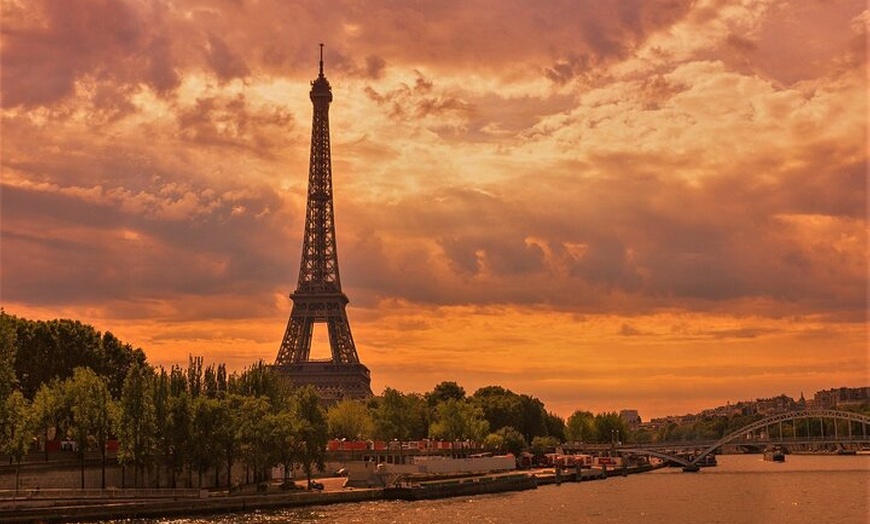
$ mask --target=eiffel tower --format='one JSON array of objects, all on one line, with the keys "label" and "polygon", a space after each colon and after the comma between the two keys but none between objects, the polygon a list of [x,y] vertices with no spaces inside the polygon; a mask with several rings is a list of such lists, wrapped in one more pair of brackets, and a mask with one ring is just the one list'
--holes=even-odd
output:
[{"label": "eiffel tower", "polygon": [[[290,296],[293,306],[284,336],[274,366],[288,376],[295,385],[311,384],[319,391],[322,401],[327,403],[347,398],[366,398],[372,396],[369,370],[359,360],[346,312],[349,299],[341,290],[335,233],[328,110],[333,97],[330,85],[323,72],[323,44],[320,44],[319,76],[311,84],[310,98],[313,105],[313,112],[307,202],[303,243],[297,289]],[[332,358],[322,360],[310,360],[313,329],[315,323],[326,323]]]}]

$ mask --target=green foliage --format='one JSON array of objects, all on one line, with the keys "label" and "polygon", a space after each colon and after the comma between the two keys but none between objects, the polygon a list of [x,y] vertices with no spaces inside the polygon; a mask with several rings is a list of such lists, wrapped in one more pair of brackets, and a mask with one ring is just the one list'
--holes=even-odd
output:
[{"label": "green foliage", "polygon": [[28,451],[34,435],[34,425],[29,405],[27,400],[20,391],[16,390],[2,400],[3,404],[1,407],[3,416],[0,420],[0,452],[9,456],[16,464],[16,470],[15,491],[19,489],[19,477],[21,461]]},{"label": "green foliage", "polygon": [[220,455],[224,460],[226,476],[228,485],[231,478],[232,465],[240,447],[239,432],[241,414],[244,398],[239,395],[226,393],[217,397],[216,416],[219,423],[214,429],[213,437],[215,441],[215,453]]},{"label": "green foliage", "polygon": [[239,453],[244,463],[255,472],[255,481],[260,480],[256,477],[262,474],[268,464],[268,459],[271,452],[271,445],[268,438],[269,432],[269,416],[271,408],[267,399],[263,397],[243,396],[238,423]]},{"label": "green foliage", "polygon": [[59,438],[64,435],[69,424],[70,414],[63,383],[56,378],[41,385],[34,397],[31,410],[36,431],[43,434],[45,441],[49,440],[50,432],[54,431],[53,438]]},{"label": "green foliage", "polygon": [[144,352],[140,349],[135,348],[131,345],[120,341],[112,333],[107,331],[102,335],[100,357],[94,370],[99,374],[106,377],[109,390],[113,398],[119,398],[127,372],[133,365],[144,366],[146,361]]},{"label": "green foliage", "polygon": [[0,422],[0,451],[18,462],[25,456],[32,442],[34,431],[33,417],[31,415],[30,405],[21,392],[16,390],[6,397],[4,404],[5,417]]},{"label": "green foliage", "polygon": [[156,384],[156,379],[152,369],[140,363],[134,363],[129,369],[122,387],[121,397],[116,412],[116,432],[120,443],[117,458],[119,463],[131,465],[135,468],[134,483],[139,488],[139,474],[147,465],[156,451],[156,432],[158,425],[156,414],[154,389]]},{"label": "green foliage", "polygon": [[234,375],[229,378],[228,383],[228,390],[233,393],[245,396],[260,397],[266,397],[270,402],[275,403],[279,399],[287,396],[288,392],[288,388],[271,366],[266,365],[262,360],[260,360],[244,370],[239,376]]},{"label": "green foliage", "polygon": [[473,395],[472,400],[482,409],[485,418],[491,427],[498,428],[510,426],[519,429],[521,426],[522,422],[520,413],[521,409],[519,397],[511,391],[499,386],[488,386],[477,390]]},{"label": "green foliage", "polygon": [[298,418],[298,430],[297,439],[301,442],[297,458],[307,478],[309,487],[314,469],[321,472],[324,470],[324,464],[328,434],[328,429],[326,417],[321,406],[319,397],[315,389],[311,386],[305,386],[297,390],[294,395],[294,401]]},{"label": "green foliage", "polygon": [[15,372],[15,365],[17,342],[17,335],[15,321],[14,317],[9,316],[0,307],[0,410],[4,409],[2,405],[3,403],[16,387],[18,383]]},{"label": "green foliage", "polygon": [[546,453],[551,452],[559,445],[559,441],[555,437],[547,436],[539,436],[532,439],[531,446],[532,453],[539,457],[544,455]]},{"label": "green foliage", "polygon": [[584,443],[593,442],[597,440],[597,434],[594,422],[595,417],[592,413],[587,411],[577,410],[569,417],[566,423],[565,434],[565,440],[568,442],[577,442]]},{"label": "green foliage", "polygon": [[284,482],[288,481],[295,464],[302,456],[305,451],[305,444],[303,432],[305,427],[294,408],[286,407],[277,413],[270,415],[267,425],[271,431],[270,440],[273,444],[273,463],[284,465]]},{"label": "green foliage", "polygon": [[629,436],[629,432],[626,423],[618,413],[614,412],[604,412],[596,415],[594,419],[594,426],[598,443],[618,443],[626,440]]},{"label": "green foliage", "polygon": [[451,398],[436,406],[436,413],[429,432],[430,437],[438,439],[452,440],[462,440],[469,439],[475,441],[482,441],[489,431],[489,424],[484,417],[480,407],[472,403]]},{"label": "green foliage", "polygon": [[198,474],[198,486],[202,488],[202,478],[205,471],[214,467],[218,467],[221,455],[220,445],[217,435],[219,426],[225,422],[221,417],[222,412],[219,400],[201,396],[192,397],[190,408],[191,412],[190,421],[190,445],[188,458],[190,465]]},{"label": "green foliage", "polygon": [[464,400],[466,396],[465,390],[454,381],[445,381],[436,385],[431,392],[425,394],[424,396],[426,399],[429,406],[433,408],[439,404],[450,399],[459,400]]},{"label": "green foliage", "polygon": [[[121,342],[109,332],[102,335],[91,326],[70,319],[58,319],[47,321],[33,321],[8,315],[4,311],[0,316],[0,374],[0,389],[2,389],[4,360],[9,361],[8,349],[11,340],[15,349],[12,357],[17,381],[26,398],[32,399],[41,385],[53,379],[65,380],[72,375],[72,370],[78,367],[88,367],[107,379],[107,386],[113,397],[118,398],[128,369],[134,362],[145,363],[145,356],[142,350]],[[9,331],[14,328],[14,337]]]},{"label": "green foliage", "polygon": [[376,438],[383,440],[392,440],[396,439],[401,441],[422,439],[427,436],[429,424],[429,413],[427,401],[420,395],[412,394],[404,394],[392,388],[386,388],[382,396],[372,402],[372,417],[374,421],[374,433]]},{"label": "green foliage", "polygon": [[[109,431],[109,414],[111,409],[111,399],[106,380],[95,373],[92,369],[79,367],[73,370],[73,376],[64,382],[64,390],[67,403],[70,407],[70,431],[79,447],[78,451],[82,466],[84,467],[84,453],[90,437],[93,437],[97,448],[104,454]],[[84,488],[84,472],[82,468],[81,487]]]},{"label": "green foliage", "polygon": [[499,386],[488,386],[478,390],[473,394],[472,399],[483,411],[484,417],[491,427],[499,428],[508,426],[513,427],[522,433],[527,442],[537,436],[547,436],[551,432],[561,433],[561,423],[556,420],[557,417],[549,415],[545,410],[543,402],[536,398],[525,394],[517,394]]},{"label": "green foliage", "polygon": [[517,457],[527,447],[527,443],[521,433],[512,427],[504,427],[488,435],[484,440],[484,447],[490,450],[505,453],[511,453]]},{"label": "green foliage", "polygon": [[191,455],[192,412],[190,399],[185,391],[181,391],[176,395],[171,394],[170,388],[170,395],[167,400],[167,416],[165,428],[166,434],[165,440],[166,452],[164,456],[167,466],[172,474],[172,487],[176,487],[176,475],[181,472],[186,462]]},{"label": "green foliage", "polygon": [[566,423],[564,419],[551,412],[546,412],[544,419],[544,423],[546,430],[546,435],[553,437],[560,441],[565,441],[565,435]]},{"label": "green foliage", "polygon": [[343,400],[329,408],[327,415],[330,436],[334,438],[344,438],[352,440],[367,439],[372,436],[374,424],[371,416],[366,406],[363,402],[356,400]]},{"label": "green foliage", "polygon": [[203,393],[210,398],[214,398],[221,394],[227,393],[228,389],[227,374],[225,364],[220,364],[216,367],[212,364],[205,368],[203,379]]}]

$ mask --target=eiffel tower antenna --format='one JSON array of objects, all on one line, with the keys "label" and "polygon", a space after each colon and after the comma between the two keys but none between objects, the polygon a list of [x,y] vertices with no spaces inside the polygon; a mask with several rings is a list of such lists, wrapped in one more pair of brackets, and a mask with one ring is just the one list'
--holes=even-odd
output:
[{"label": "eiffel tower antenna", "polygon": [[[310,98],[313,105],[312,129],[306,213],[300,267],[296,291],[290,295],[293,305],[284,336],[274,365],[288,375],[295,385],[311,384],[317,388],[323,400],[327,402],[348,398],[364,398],[372,395],[370,387],[370,372],[359,360],[346,312],[349,300],[341,288],[336,242],[328,110],[333,97],[330,85],[323,72],[323,44],[320,44],[319,76],[311,84]],[[322,361],[311,361],[310,357],[313,328],[316,323],[326,323],[332,358]]]},{"label": "eiffel tower antenna", "polygon": [[319,77],[324,77],[323,68],[323,49],[324,45],[325,44],[321,43],[319,44],[320,48],[320,52],[319,71]]}]

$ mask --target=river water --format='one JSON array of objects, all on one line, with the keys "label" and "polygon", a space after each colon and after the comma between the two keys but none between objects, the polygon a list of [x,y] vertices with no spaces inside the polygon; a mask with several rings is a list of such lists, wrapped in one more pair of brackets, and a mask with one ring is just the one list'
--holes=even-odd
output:
[{"label": "river water", "polygon": [[340,523],[371,524],[499,524],[522,523],[547,524],[589,523],[593,524],[626,523],[665,524],[680,523],[747,523],[782,524],[809,523],[868,524],[870,516],[870,456],[808,456],[788,455],[785,463],[766,462],[758,455],[719,455],[719,466],[692,474],[673,468],[625,477],[613,477],[606,480],[541,487],[531,491],[415,502],[386,501],[223,515],[192,519],[163,519],[143,522],[199,524],[209,523],[258,524],[262,523],[299,524]]}]

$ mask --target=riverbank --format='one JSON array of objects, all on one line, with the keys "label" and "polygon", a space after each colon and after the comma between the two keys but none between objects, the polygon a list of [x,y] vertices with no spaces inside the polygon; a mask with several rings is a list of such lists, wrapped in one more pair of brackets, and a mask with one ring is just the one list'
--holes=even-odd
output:
[{"label": "riverbank", "polygon": [[[22,492],[13,499],[9,493],[0,494],[0,524],[34,522],[51,523],[206,515],[211,514],[385,500],[422,500],[536,489],[540,486],[603,479],[607,477],[606,471],[589,469],[556,472],[552,469],[437,479],[384,488],[342,488],[344,479],[340,477],[319,479],[324,487],[322,491],[295,490],[287,491],[276,490],[265,493],[232,494],[203,490],[44,490],[37,492]],[[610,472],[610,476],[643,472],[650,468],[629,468]]]},{"label": "riverbank", "polygon": [[379,500],[383,498],[383,488],[368,489],[309,491],[299,490],[258,494],[207,494],[197,497],[189,497],[186,490],[158,490],[163,492],[132,497],[83,497],[71,498],[67,496],[55,497],[53,493],[25,494],[26,499],[13,501],[6,499],[0,501],[0,523],[14,523],[37,522],[45,523],[157,517],[189,516],[315,505],[324,505]]}]

